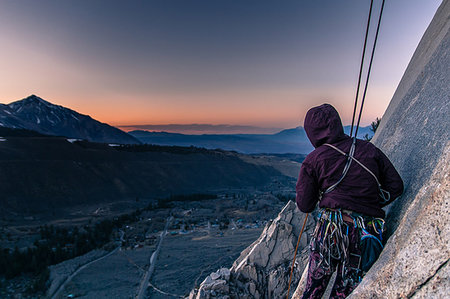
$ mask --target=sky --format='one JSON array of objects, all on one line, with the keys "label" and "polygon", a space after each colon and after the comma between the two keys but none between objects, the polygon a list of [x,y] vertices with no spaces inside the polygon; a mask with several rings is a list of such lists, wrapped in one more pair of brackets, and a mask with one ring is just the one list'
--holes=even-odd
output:
[{"label": "sky", "polygon": [[[8,103],[35,94],[53,103],[65,106],[104,122],[117,126],[183,124],[231,125],[245,127],[290,128],[302,125],[307,109],[326,102],[335,106],[342,116],[344,124],[350,124],[370,0],[279,0],[150,0],[146,1],[0,0],[0,103]],[[420,39],[442,0],[396,0],[386,2],[362,122],[364,126],[383,114]],[[374,12],[378,12],[382,0],[375,0]]]}]

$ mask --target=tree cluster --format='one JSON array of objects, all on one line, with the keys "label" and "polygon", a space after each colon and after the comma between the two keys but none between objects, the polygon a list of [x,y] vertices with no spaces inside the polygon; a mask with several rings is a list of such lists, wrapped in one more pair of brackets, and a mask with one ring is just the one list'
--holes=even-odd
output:
[{"label": "tree cluster", "polygon": [[188,154],[205,153],[209,153],[224,152],[221,150],[211,150],[204,148],[192,146],[187,147],[185,146],[168,146],[149,144],[126,144],[128,145],[123,145],[115,147],[115,149],[123,151],[132,152],[165,152],[175,154]]},{"label": "tree cluster", "polygon": [[[371,124],[370,130],[375,134],[376,131],[380,123],[381,119],[377,117]],[[363,138],[365,140],[369,141],[373,138],[371,136],[370,138],[368,134],[365,134]]]},{"label": "tree cluster", "polygon": [[178,201],[198,201],[218,198],[216,194],[209,194],[197,193],[199,194],[179,195],[173,195],[162,199],[158,199],[157,205],[150,204],[145,208],[139,209],[132,213],[122,215],[113,219],[106,219],[98,222],[93,225],[88,225],[69,228],[46,225],[39,228],[39,232],[40,238],[34,242],[33,246],[20,250],[17,246],[13,250],[6,248],[0,248],[0,276],[10,279],[22,274],[28,273],[34,276],[34,282],[31,287],[31,292],[45,291],[46,283],[49,276],[48,266],[82,255],[94,249],[99,248],[110,242],[113,231],[131,223],[138,221],[140,216],[144,210],[152,210],[156,208],[164,208],[169,207],[171,202]]},{"label": "tree cluster", "polygon": [[215,194],[198,193],[194,194],[182,195],[172,195],[168,197],[164,198],[161,198],[157,200],[157,208],[168,208],[172,207],[171,203],[176,201],[181,202],[200,201],[207,200],[216,199],[219,197]]},{"label": "tree cluster", "polygon": [[290,201],[290,200],[295,202],[296,200],[296,199],[295,195],[291,194],[283,194],[279,193],[275,195],[279,200],[280,201],[285,203],[289,201]]},{"label": "tree cluster", "polygon": [[16,247],[14,250],[6,249],[0,249],[0,275],[8,279],[15,277],[23,273],[30,273],[36,275],[46,272],[48,266],[82,255],[96,248],[100,248],[110,241],[113,229],[122,227],[124,225],[136,221],[141,211],[137,211],[133,213],[123,215],[112,220],[107,219],[99,222],[92,226],[88,226],[68,228],[60,228],[52,226],[53,225],[40,227],[40,239],[35,241],[34,246],[29,247],[25,250],[20,250]]}]

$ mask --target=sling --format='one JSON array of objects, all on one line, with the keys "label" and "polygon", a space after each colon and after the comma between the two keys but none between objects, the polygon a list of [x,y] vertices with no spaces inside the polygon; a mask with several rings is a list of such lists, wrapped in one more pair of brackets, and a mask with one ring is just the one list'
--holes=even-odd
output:
[{"label": "sling", "polygon": [[[346,153],[335,146],[327,143],[323,144],[328,147],[332,148],[348,158],[348,161],[354,161],[358,164],[369,173],[370,173],[375,180],[378,186],[379,192],[379,194],[382,200],[382,204],[387,203],[390,199],[390,193],[386,190],[382,189],[382,186],[379,181],[376,175],[368,168],[362,163],[353,156],[355,148],[356,139],[355,137],[349,154],[346,154]],[[347,173],[351,163],[347,162],[342,175],[340,179],[334,184],[328,188],[323,192],[323,194],[328,193],[335,189],[337,186],[344,178]]]}]

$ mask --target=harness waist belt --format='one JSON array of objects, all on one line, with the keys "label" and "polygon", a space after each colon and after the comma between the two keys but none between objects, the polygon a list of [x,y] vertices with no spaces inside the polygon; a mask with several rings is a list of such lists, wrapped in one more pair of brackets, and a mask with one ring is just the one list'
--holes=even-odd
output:
[{"label": "harness waist belt", "polygon": [[343,221],[353,223],[353,218],[348,215],[344,213],[342,213],[342,217]]}]

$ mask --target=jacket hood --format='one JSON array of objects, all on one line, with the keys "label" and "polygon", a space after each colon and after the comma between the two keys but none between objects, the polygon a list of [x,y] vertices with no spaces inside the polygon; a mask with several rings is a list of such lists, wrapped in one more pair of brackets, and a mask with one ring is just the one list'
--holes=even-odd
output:
[{"label": "jacket hood", "polygon": [[343,139],[347,136],[344,133],[342,123],[339,114],[333,106],[329,104],[323,104],[323,105],[311,108],[307,113],[305,119],[304,124],[304,128],[309,139],[313,146],[316,148],[325,143],[334,143]]}]

